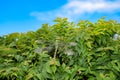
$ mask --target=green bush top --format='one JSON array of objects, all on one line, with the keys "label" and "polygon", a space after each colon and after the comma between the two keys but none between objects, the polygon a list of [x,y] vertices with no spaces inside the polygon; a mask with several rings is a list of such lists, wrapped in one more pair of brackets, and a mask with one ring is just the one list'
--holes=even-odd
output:
[{"label": "green bush top", "polygon": [[14,33],[6,35],[0,37],[0,80],[120,80],[120,24],[113,20],[106,21],[104,18],[99,19],[97,22],[93,23],[87,20],[82,21],[82,20],[78,22],[78,24],[73,23],[75,22],[68,22],[67,18],[58,18],[55,20],[53,20],[57,23],[51,26],[48,24],[43,24],[41,28],[36,31],[31,31],[24,33]]}]

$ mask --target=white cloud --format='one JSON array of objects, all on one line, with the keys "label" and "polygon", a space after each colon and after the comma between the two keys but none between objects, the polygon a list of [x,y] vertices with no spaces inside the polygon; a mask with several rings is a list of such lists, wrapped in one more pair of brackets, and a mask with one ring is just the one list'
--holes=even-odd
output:
[{"label": "white cloud", "polygon": [[64,5],[60,8],[52,11],[44,12],[33,12],[29,15],[34,16],[39,20],[50,21],[57,17],[66,17],[72,20],[76,20],[79,19],[80,16],[83,16],[81,15],[85,13],[89,13],[91,14],[95,12],[100,12],[98,13],[106,12],[106,13],[110,12],[114,12],[115,10],[119,10],[120,8],[120,1],[118,0],[110,1],[112,0],[68,0],[68,3]]}]

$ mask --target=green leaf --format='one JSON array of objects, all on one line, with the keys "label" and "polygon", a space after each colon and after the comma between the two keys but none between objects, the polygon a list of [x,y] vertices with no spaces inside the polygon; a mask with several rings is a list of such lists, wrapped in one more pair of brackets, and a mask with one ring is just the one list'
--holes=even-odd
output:
[{"label": "green leaf", "polygon": [[55,74],[55,73],[57,69],[58,68],[54,65],[50,67],[52,68],[51,69],[54,74]]}]

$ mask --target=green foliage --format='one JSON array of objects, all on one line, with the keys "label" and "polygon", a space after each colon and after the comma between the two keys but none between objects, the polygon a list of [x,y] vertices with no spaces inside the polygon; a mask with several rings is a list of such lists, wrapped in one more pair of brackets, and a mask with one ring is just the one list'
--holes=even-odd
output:
[{"label": "green foliage", "polygon": [[41,28],[34,32],[30,31],[26,33],[14,33],[6,35],[0,37],[0,80],[120,80],[120,24],[113,20],[105,21],[104,18],[99,19],[96,23],[93,23],[89,21],[85,20],[86,21],[81,21],[77,24],[70,22],[67,21],[67,18],[58,18],[55,20],[53,20],[57,23],[51,26],[47,24],[43,24]]}]

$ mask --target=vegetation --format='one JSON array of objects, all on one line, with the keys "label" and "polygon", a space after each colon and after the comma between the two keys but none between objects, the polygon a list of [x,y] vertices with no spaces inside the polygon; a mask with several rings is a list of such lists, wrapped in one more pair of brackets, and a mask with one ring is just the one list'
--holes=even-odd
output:
[{"label": "vegetation", "polygon": [[86,21],[81,21],[77,24],[70,22],[67,21],[67,18],[58,18],[55,20],[53,20],[57,23],[51,26],[47,24],[43,24],[41,28],[36,31],[31,31],[24,33],[14,33],[7,35],[1,36],[0,39],[0,80],[120,80],[120,35],[119,37],[120,31],[120,24],[113,20],[106,21],[104,18],[99,19],[97,22],[93,23],[89,21],[85,20]]}]

